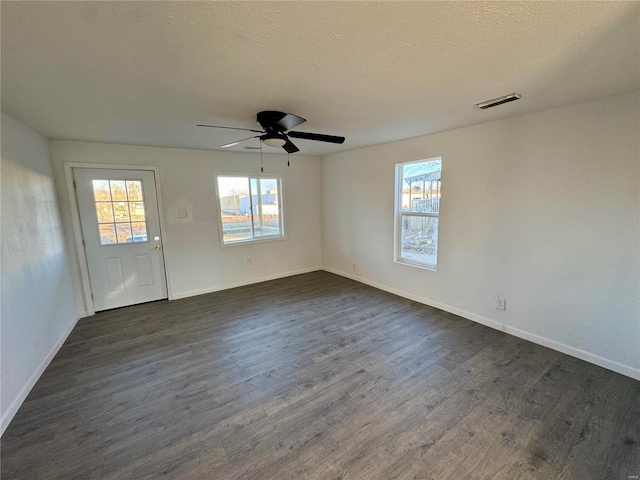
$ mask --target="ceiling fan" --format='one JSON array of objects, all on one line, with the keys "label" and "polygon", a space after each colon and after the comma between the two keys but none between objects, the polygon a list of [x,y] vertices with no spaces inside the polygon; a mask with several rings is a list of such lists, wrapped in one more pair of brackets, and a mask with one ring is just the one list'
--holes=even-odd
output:
[{"label": "ceiling fan", "polygon": [[223,145],[220,148],[228,148],[250,139],[259,138],[264,145],[271,148],[277,148],[281,147],[288,153],[294,153],[300,151],[298,147],[292,143],[289,137],[310,140],[341,144],[345,141],[345,137],[295,131],[289,130],[307,121],[306,119],[293,114],[275,111],[262,111],[257,114],[257,122],[264,130],[259,130],[222,126],[198,124],[197,126],[201,127],[220,128],[249,131],[259,134]]}]

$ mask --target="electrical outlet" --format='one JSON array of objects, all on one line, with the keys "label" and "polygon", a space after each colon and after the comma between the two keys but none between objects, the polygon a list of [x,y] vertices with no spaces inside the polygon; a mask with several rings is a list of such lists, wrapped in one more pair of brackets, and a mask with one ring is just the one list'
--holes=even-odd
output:
[{"label": "electrical outlet", "polygon": [[506,299],[500,297],[500,296],[496,296],[498,297],[495,297],[495,309],[500,310],[506,311]]},{"label": "electrical outlet", "polygon": [[352,271],[356,271],[356,264],[354,263],[352,263]]},{"label": "electrical outlet", "polygon": [[246,257],[246,265],[252,265],[252,258],[250,257]]}]

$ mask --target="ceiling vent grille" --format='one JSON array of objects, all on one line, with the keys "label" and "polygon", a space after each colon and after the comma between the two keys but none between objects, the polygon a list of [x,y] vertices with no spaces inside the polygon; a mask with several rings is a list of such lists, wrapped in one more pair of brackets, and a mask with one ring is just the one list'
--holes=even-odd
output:
[{"label": "ceiling vent grille", "polygon": [[486,109],[490,108],[517,100],[521,98],[521,94],[514,93],[512,94],[500,97],[490,100],[476,104],[475,106],[481,109]]}]

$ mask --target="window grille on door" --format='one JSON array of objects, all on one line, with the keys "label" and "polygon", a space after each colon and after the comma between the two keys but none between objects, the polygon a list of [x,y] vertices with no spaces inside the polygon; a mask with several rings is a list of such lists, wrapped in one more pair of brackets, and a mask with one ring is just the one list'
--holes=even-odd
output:
[{"label": "window grille on door", "polygon": [[142,183],[138,180],[93,180],[93,191],[101,245],[109,245],[147,241],[147,228]]}]

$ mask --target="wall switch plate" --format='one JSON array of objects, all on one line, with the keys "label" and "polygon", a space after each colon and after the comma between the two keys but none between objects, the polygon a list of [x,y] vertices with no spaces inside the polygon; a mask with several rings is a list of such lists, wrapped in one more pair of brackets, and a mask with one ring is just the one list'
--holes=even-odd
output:
[{"label": "wall switch plate", "polygon": [[495,309],[499,310],[506,311],[506,299],[500,297],[500,296],[496,296],[498,297],[495,297]]}]

